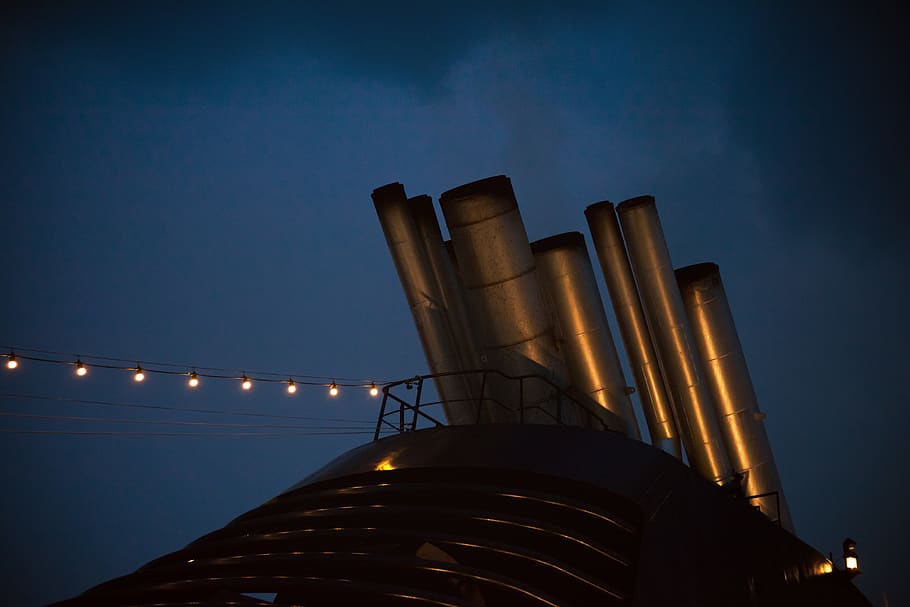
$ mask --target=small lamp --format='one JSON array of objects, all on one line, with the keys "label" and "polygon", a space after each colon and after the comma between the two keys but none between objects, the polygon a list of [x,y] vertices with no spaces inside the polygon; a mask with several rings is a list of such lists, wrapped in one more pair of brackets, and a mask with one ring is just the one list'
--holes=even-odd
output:
[{"label": "small lamp", "polygon": [[846,538],[843,543],[843,556],[845,569],[848,575],[852,577],[861,573],[858,563],[858,556],[855,549],[856,547],[856,541],[850,538]]}]

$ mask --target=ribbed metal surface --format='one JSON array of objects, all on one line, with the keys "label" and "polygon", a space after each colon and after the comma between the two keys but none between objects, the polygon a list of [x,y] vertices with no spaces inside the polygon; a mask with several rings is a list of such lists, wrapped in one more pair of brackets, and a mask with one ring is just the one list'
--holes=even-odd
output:
[{"label": "ribbed metal surface", "polygon": [[623,419],[626,436],[640,440],[641,436],[627,390],[627,386],[600,296],[583,235],[577,231],[554,236],[532,243],[531,247],[537,261],[538,274],[541,284],[553,310],[560,336],[561,344],[573,385],[606,409]]},{"label": "ribbed metal surface", "polygon": [[717,265],[712,263],[703,263],[675,270],[696,344],[717,410],[725,444],[734,470],[744,475],[744,489],[747,495],[774,494],[754,501],[771,520],[780,520],[783,527],[793,532],[793,525],[763,421],[764,415],[760,412],[756,395]]},{"label": "ribbed metal surface", "polygon": [[[464,370],[458,345],[450,325],[445,303],[407,199],[404,188],[400,183],[392,183],[374,190],[372,197],[393,261],[406,296],[429,367],[433,373],[441,373]],[[464,376],[442,377],[436,384],[441,399],[446,402],[444,408],[447,420],[452,424],[473,423],[477,420],[470,387]]]},{"label": "ribbed metal surface", "polygon": [[653,197],[644,196],[628,200],[618,205],[617,209],[635,278],[638,284],[644,309],[668,382],[690,464],[707,479],[717,483],[728,482],[732,474],[710,393],[702,372],[673,269]]},{"label": "ribbed metal surface", "polygon": [[243,593],[277,593],[274,604],[313,605],[365,604],[374,605],[521,605],[560,606],[618,604],[632,597],[639,541],[640,510],[633,504],[591,484],[523,471],[467,468],[388,470],[343,477],[295,489],[232,521],[229,525],[148,564],[132,574],[106,583],[60,605],[223,605],[241,598]]},{"label": "ribbed metal surface", "polygon": [[612,202],[605,201],[588,206],[585,214],[629,360],[638,389],[638,397],[644,413],[652,444],[680,459],[681,451],[679,435],[657,356],[651,338]]},{"label": "ribbed metal surface", "polygon": [[[482,325],[478,333],[488,364],[511,375],[548,374],[562,383],[567,377],[565,366],[556,348],[552,327],[537,278],[535,262],[510,181],[506,176],[497,176],[464,185],[440,195],[440,203],[456,254],[461,279],[472,316]],[[540,389],[541,403],[552,399],[547,389]],[[549,423],[552,418],[541,416],[540,423]],[[566,419],[574,414],[566,411]]]}]

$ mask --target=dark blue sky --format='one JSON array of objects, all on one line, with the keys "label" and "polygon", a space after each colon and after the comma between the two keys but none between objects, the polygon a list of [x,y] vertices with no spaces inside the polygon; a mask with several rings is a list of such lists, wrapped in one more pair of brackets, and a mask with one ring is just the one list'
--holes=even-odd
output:
[{"label": "dark blue sky", "polygon": [[[544,3],[463,3],[456,9],[413,3],[332,2],[329,9],[300,8],[294,3],[32,3],[5,12],[0,29],[0,152],[2,344],[223,367],[390,380],[425,371],[425,363],[369,197],[376,186],[401,180],[411,194],[433,194],[494,173],[511,175],[531,239],[584,227],[583,208],[594,201],[655,194],[675,265],[713,260],[720,263],[799,535],[822,552],[837,551],[844,536],[855,537],[866,573],[857,581],[875,603],[910,604],[910,589],[899,566],[909,532],[906,515],[907,346],[906,303],[910,290],[906,15],[893,4],[731,6],[725,2],[694,9],[634,3],[576,3],[557,10]],[[180,546],[272,496],[366,437],[180,438],[3,435],[3,574],[12,604],[35,605],[68,596]],[[251,395],[212,381],[191,394],[179,379],[156,376],[136,387],[125,373],[97,369],[78,382],[68,368],[33,364],[0,376],[0,392],[370,420],[377,404],[358,391],[330,401],[323,390],[304,390],[291,400],[276,386],[257,385]],[[135,411],[0,397],[1,411],[47,415],[138,417]],[[0,428],[75,429],[77,423],[4,417]],[[158,412],[148,419],[213,419]]]}]

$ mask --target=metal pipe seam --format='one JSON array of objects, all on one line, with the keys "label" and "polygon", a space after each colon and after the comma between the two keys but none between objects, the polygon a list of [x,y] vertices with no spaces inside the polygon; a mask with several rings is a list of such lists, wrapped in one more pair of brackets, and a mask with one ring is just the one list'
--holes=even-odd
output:
[{"label": "metal pipe seam", "polygon": [[638,389],[638,396],[648,428],[652,444],[678,458],[682,457],[679,433],[658,360],[637,289],[613,204],[607,200],[587,206],[585,210],[586,218],[620,331],[621,336]]},{"label": "metal pipe seam", "polygon": [[744,491],[749,495],[777,493],[777,500],[772,496],[758,498],[757,502],[763,512],[771,518],[780,520],[782,526],[789,531],[794,532],[793,524],[758,402],[718,266],[713,263],[701,263],[677,269],[675,273],[697,347],[713,397],[728,453],[735,472],[744,475]]},{"label": "metal pipe seam", "polygon": [[562,341],[561,346],[573,384],[607,411],[611,411],[622,419],[626,435],[639,441],[641,436],[627,390],[627,386],[597,286],[584,238],[580,232],[568,232],[533,242],[531,248],[536,260],[541,284],[552,307],[555,324],[561,329]]},{"label": "metal pipe seam", "polygon": [[[372,194],[374,205],[420,339],[429,368],[434,373],[463,370],[458,348],[454,338],[434,274],[427,260],[427,255],[411,213],[403,185],[396,182],[375,189]],[[452,424],[473,423],[476,417],[470,406],[470,389],[464,377],[441,377],[436,384],[447,420]]]},{"label": "metal pipe seam", "polygon": [[[429,195],[420,195],[408,198],[408,204],[431,270],[436,279],[437,288],[442,297],[444,307],[454,339],[461,369],[478,369],[481,364],[481,354],[474,335],[474,330],[466,309],[464,293],[459,284],[453,260],[447,250],[432,199]],[[473,399],[479,396],[479,386],[473,376],[466,378]]]},{"label": "metal pipe seam", "polygon": [[[463,185],[444,192],[439,199],[454,249],[469,311],[482,325],[480,345],[490,357],[505,364],[519,365],[521,357],[552,372],[563,384],[568,375],[555,343],[552,324],[543,298],[536,271],[536,264],[510,180],[503,174]],[[579,419],[575,411],[567,419]]]},{"label": "metal pipe seam", "polygon": [[653,196],[641,196],[619,203],[617,209],[635,278],[639,286],[643,306],[667,380],[672,400],[675,405],[690,463],[704,477],[718,484],[727,483],[732,477],[732,468],[725,447],[713,400],[698,358],[684,305],[680,294],[668,249]]}]

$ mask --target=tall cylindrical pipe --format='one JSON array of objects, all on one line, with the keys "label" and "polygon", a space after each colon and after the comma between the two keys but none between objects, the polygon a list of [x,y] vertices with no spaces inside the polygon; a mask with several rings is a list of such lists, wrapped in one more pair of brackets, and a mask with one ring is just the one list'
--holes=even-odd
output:
[{"label": "tall cylindrical pipe", "polygon": [[[414,221],[421,238],[428,261],[433,271],[457,349],[461,370],[479,370],[482,366],[482,355],[475,336],[475,324],[471,321],[466,307],[464,291],[457,274],[453,251],[449,251],[447,245],[448,241],[444,241],[431,196],[420,195],[408,199]],[[496,421],[496,416],[489,416],[489,408],[480,406],[479,400],[482,377],[473,373],[465,377],[472,399],[480,409],[476,422]]]},{"label": "tall cylindrical pipe", "polygon": [[[391,183],[376,189],[372,194],[374,205],[418,332],[431,373],[441,373],[463,370],[456,341],[450,326],[442,298],[419,232],[413,219],[404,188],[401,183]],[[450,424],[474,423],[476,416],[469,383],[465,376],[448,376],[436,379],[437,390],[442,401],[446,417]]]},{"label": "tall cylindrical pipe", "polygon": [[480,350],[477,344],[453,263],[442,236],[441,230],[431,197],[427,195],[414,196],[408,200],[417,229],[427,254],[427,258],[437,282],[461,358],[463,369],[480,369]]},{"label": "tall cylindrical pipe", "polygon": [[674,273],[669,253],[653,197],[641,196],[619,204],[617,209],[635,277],[638,283],[646,316],[666,375],[672,401],[679,419],[684,443],[691,466],[706,478],[719,484],[729,481],[733,475],[724,445],[710,392],[705,381]]},{"label": "tall cylindrical pipe", "polygon": [[747,495],[771,494],[754,500],[766,515],[781,522],[782,526],[792,532],[793,525],[763,421],[764,415],[760,412],[755,392],[718,268],[715,263],[702,263],[675,270],[677,279],[697,348],[717,410],[728,453],[735,472],[743,474],[744,489]]},{"label": "tall cylindrical pipe", "polygon": [[[480,344],[486,355],[500,370],[513,375],[524,375],[531,369],[546,369],[562,381],[567,375],[564,364],[556,349],[551,323],[538,283],[535,262],[510,181],[507,177],[501,175],[466,184],[443,193],[440,202],[458,262],[459,271],[472,315],[482,324]],[[551,400],[551,390],[541,385],[522,397],[536,402],[547,414],[535,415],[530,421],[548,422],[553,412],[547,403]],[[564,421],[574,421],[561,412]]]},{"label": "tall cylindrical pipe", "polygon": [[640,440],[641,436],[629,396],[625,379],[600,296],[583,235],[577,231],[549,237],[532,243],[531,247],[537,262],[538,274],[543,289],[552,306],[562,338],[562,349],[573,385],[589,396],[603,408],[613,412],[622,419],[626,436]]},{"label": "tall cylindrical pipe", "polygon": [[614,205],[606,200],[586,207],[585,214],[620,331],[638,389],[638,394],[653,445],[681,459],[680,438],[656,353],[651,338],[614,209]]}]

